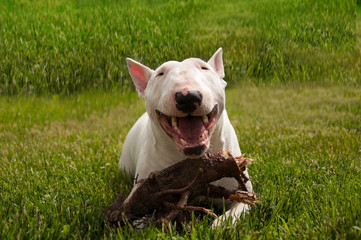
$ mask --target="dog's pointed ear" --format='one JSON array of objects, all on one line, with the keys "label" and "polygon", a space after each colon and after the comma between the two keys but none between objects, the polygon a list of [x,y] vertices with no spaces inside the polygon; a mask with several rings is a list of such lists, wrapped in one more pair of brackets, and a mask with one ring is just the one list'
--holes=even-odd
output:
[{"label": "dog's pointed ear", "polygon": [[223,79],[225,76],[223,63],[222,56],[222,48],[219,48],[210,59],[208,62],[213,68],[221,79]]},{"label": "dog's pointed ear", "polygon": [[129,72],[138,92],[138,95],[143,98],[144,98],[144,92],[147,86],[147,84],[151,76],[154,71],[153,70],[130,58],[126,58],[126,61]]}]

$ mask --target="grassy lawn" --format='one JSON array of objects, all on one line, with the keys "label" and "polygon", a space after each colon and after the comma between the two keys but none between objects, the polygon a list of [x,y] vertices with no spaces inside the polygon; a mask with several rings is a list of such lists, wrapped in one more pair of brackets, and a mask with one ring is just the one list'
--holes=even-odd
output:
[{"label": "grassy lawn", "polygon": [[361,80],[360,73],[360,63],[356,61],[359,55],[356,50],[356,31],[355,26],[356,6],[353,1],[335,0],[312,1],[308,0],[263,0],[259,1],[245,0],[208,1],[204,0],[181,1],[145,0],[122,1],[118,0],[59,0],[23,1],[2,0],[0,4],[0,88],[0,94],[45,94],[50,93],[69,94],[93,88],[108,90],[116,88],[126,90],[134,88],[128,77],[124,59],[129,56],[153,68],[170,59],[180,60],[192,56],[208,59],[215,50],[223,46],[226,58],[226,71],[229,83],[272,84],[324,84],[359,85]]},{"label": "grassy lawn", "polygon": [[[0,239],[99,239],[239,239],[243,238],[284,239],[361,239],[361,57],[360,13],[360,2],[337,0],[312,1],[308,0],[267,0],[185,1],[141,0],[127,1],[105,0],[67,0],[16,1],[4,0],[0,4]],[[249,169],[255,189],[260,199],[258,206],[235,226],[229,224],[216,230],[209,229],[213,219],[208,216],[201,218],[192,230],[150,226],[141,232],[129,226],[114,231],[108,227],[100,211],[108,206],[123,189],[127,194],[133,185],[128,177],[116,170],[125,137],[134,122],[144,111],[144,103],[134,92],[124,59],[127,55],[153,68],[170,59],[180,60],[194,55],[207,60],[220,45],[224,50],[226,80],[230,83],[227,92],[227,109],[238,136],[242,152],[257,160]]]},{"label": "grassy lawn", "polygon": [[115,93],[85,93],[72,97],[3,97],[0,101],[0,117],[0,154],[2,158],[0,182],[0,235],[6,239],[19,237],[34,238],[96,238],[100,237],[115,238],[119,236],[141,238],[156,236],[168,238],[172,236],[187,238],[222,239],[245,237],[311,238],[315,237],[346,238],[361,238],[361,232],[361,124],[361,89],[342,87],[322,88],[236,87],[227,91],[227,105],[231,120],[236,129],[242,151],[257,160],[250,168],[255,190],[260,196],[258,207],[252,210],[249,216],[235,227],[228,226],[218,230],[209,230],[212,218],[205,218],[191,231],[170,231],[166,228],[149,227],[144,231],[132,230],[128,227],[115,234],[105,226],[104,217],[98,213],[113,201],[121,189],[130,190],[131,182],[116,171],[123,140],[134,121],[144,110],[143,103],[135,94]]}]

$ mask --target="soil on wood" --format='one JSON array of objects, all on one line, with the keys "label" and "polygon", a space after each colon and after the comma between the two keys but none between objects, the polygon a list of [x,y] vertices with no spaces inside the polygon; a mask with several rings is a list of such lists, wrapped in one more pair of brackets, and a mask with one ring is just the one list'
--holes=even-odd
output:
[{"label": "soil on wood", "polygon": [[[244,203],[254,206],[257,199],[255,194],[247,191],[245,184],[249,179],[245,176],[243,172],[248,164],[254,160],[242,156],[238,157],[233,157],[229,150],[212,153],[207,153],[199,159],[186,159],[160,171],[151,173],[148,178],[138,181],[133,188],[128,197],[125,200],[122,192],[117,199],[105,211],[108,222],[112,225],[122,225],[127,221],[134,223],[145,223],[152,221],[159,223],[177,221],[186,224],[191,220],[191,211],[198,211],[217,216],[211,210],[203,207],[190,205],[202,196],[206,198],[221,198]],[[235,178],[239,184],[239,188],[234,191],[228,190],[222,187],[213,185],[211,183],[224,177]]]}]

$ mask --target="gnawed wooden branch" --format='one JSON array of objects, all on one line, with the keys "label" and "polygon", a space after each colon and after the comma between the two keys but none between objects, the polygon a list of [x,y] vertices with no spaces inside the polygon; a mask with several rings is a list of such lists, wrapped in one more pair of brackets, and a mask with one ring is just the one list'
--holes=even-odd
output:
[{"label": "gnawed wooden branch", "polygon": [[[122,225],[127,221],[137,221],[143,219],[152,219],[156,222],[170,222],[176,219],[179,214],[183,211],[199,211],[216,216],[211,210],[201,207],[187,205],[202,196],[214,198],[223,198],[228,200],[240,202],[254,206],[257,200],[255,194],[247,192],[245,183],[250,180],[243,173],[247,165],[254,160],[242,156],[238,157],[233,157],[229,151],[227,150],[213,153],[208,153],[197,159],[186,159],[160,171],[151,173],[147,179],[142,179],[136,183],[128,197],[123,202],[123,195],[119,196],[116,201],[109,206],[105,212],[109,223]],[[215,186],[210,183],[225,177],[235,178],[239,184],[239,189],[232,191],[219,186]]]},{"label": "gnawed wooden branch", "polygon": [[173,203],[164,202],[163,204],[167,207],[169,207],[176,210],[193,211],[198,211],[203,212],[207,214],[211,215],[215,217],[217,217],[217,215],[211,210],[203,207],[191,206],[184,206],[182,207],[177,205],[171,204]]}]

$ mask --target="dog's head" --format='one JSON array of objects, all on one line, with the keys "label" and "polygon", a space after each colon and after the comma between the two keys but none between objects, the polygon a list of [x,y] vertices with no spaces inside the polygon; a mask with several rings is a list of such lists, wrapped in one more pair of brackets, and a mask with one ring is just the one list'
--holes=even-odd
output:
[{"label": "dog's head", "polygon": [[128,68],[133,81],[138,91],[140,97],[145,99],[147,112],[151,120],[155,122],[160,131],[164,131],[176,145],[181,153],[188,157],[198,157],[204,153],[210,147],[210,140],[214,131],[217,122],[224,109],[225,103],[225,95],[224,90],[227,84],[224,80],[224,71],[222,57],[222,50],[221,48],[206,62],[197,58],[190,58],[180,62],[174,61],[170,61],[163,64],[155,70],[153,70],[129,58],[126,59]]}]

